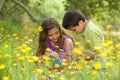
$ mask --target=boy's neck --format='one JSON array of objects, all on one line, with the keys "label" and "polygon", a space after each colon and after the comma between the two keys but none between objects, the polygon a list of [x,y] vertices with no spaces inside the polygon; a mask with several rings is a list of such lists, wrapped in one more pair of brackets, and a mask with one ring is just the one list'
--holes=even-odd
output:
[{"label": "boy's neck", "polygon": [[89,21],[87,20],[85,20],[85,27],[88,25]]},{"label": "boy's neck", "polygon": [[84,28],[83,33],[85,29],[89,22],[90,21],[86,20],[84,22]]}]

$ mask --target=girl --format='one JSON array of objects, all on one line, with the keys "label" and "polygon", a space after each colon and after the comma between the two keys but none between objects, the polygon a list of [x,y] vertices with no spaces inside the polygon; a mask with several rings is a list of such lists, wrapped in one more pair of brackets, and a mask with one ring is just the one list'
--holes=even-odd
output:
[{"label": "girl", "polygon": [[60,60],[61,61],[64,59],[66,59],[69,64],[71,61],[71,57],[73,49],[73,41],[72,37],[71,37],[63,31],[60,27],[60,26],[57,21],[53,18],[49,18],[45,20],[44,20],[41,25],[41,26],[43,29],[44,30],[39,33],[39,39],[38,46],[36,54],[41,60],[46,53],[46,50],[49,49],[50,49],[50,51],[49,55],[56,60],[53,61],[53,63],[58,64],[60,64]]}]

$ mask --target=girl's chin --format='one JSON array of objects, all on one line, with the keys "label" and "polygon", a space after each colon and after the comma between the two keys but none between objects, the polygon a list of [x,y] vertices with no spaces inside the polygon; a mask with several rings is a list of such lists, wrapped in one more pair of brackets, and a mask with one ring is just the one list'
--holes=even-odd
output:
[{"label": "girl's chin", "polygon": [[54,43],[57,43],[59,41],[54,41]]},{"label": "girl's chin", "polygon": [[57,40],[52,41],[55,43],[59,41]]}]

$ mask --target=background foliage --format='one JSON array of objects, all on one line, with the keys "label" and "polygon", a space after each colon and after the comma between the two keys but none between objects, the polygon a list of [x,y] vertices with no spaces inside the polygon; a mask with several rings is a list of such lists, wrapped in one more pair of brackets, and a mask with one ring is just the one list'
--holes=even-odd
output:
[{"label": "background foliage", "polygon": [[[46,75],[50,74],[49,76],[53,77],[56,80],[66,80],[66,77],[71,79],[72,80],[80,79],[83,80],[119,80],[120,58],[120,35],[119,31],[120,21],[120,14],[119,16],[120,11],[119,6],[120,8],[120,1],[118,0],[0,0],[1,1],[5,1],[5,2],[0,10],[0,80],[29,80],[33,77],[34,73],[40,74],[41,80],[46,80]],[[40,62],[38,66],[33,68],[34,64],[38,59],[37,57],[33,56],[36,50],[38,38],[38,28],[40,27],[40,23],[46,18],[51,17],[55,18],[61,25],[63,15],[64,15],[65,11],[69,10],[70,9],[77,9],[83,12],[87,18],[92,18],[99,26],[103,28],[103,31],[105,31],[105,41],[107,41],[103,44],[106,49],[103,53],[108,54],[107,58],[105,58],[105,62],[106,60],[108,65],[107,70],[104,70],[104,66],[102,69],[103,62],[100,61],[102,60],[95,59],[95,61],[90,61],[88,62],[84,60],[82,61],[77,61],[80,63],[73,62],[69,68],[64,71],[63,72],[64,75],[62,75],[55,71],[56,72],[51,72],[47,69],[49,65],[50,62],[47,61],[48,57],[44,58],[47,60],[43,61],[44,62],[38,61]],[[29,10],[35,17],[40,18],[39,24],[32,21],[28,14],[18,5],[17,5],[12,1],[18,1],[26,6]],[[80,46],[80,42],[75,42],[75,50],[77,50],[76,54],[81,54],[82,47]],[[79,35],[75,35],[70,32],[74,37],[76,41],[79,41]],[[96,67],[100,69],[101,70],[96,70],[92,67],[96,61],[98,65],[94,67]],[[42,65],[41,63],[45,63],[47,65]],[[99,47],[97,51],[101,50]],[[76,72],[75,68],[78,69]],[[114,34],[111,33],[114,31]],[[38,79],[40,79],[37,75]],[[69,70],[72,69],[71,71]]]}]

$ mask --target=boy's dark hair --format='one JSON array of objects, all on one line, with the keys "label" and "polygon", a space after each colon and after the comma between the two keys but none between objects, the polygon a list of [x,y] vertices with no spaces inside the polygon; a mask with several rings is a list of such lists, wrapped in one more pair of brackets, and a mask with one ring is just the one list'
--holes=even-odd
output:
[{"label": "boy's dark hair", "polygon": [[69,27],[77,26],[79,21],[82,21],[80,20],[85,21],[86,18],[85,17],[82,13],[76,10],[70,10],[66,12],[63,18],[62,26],[66,29],[71,28]]}]

